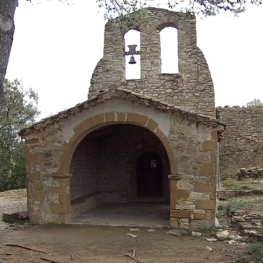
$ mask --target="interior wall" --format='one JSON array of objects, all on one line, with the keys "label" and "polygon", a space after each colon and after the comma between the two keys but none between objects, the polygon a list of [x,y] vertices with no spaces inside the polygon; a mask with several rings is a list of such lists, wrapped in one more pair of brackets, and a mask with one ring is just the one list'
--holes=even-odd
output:
[{"label": "interior wall", "polygon": [[75,151],[72,159],[71,166],[71,172],[73,175],[70,182],[71,186],[71,200],[75,200],[81,198],[85,196],[91,195],[97,192],[96,177],[96,163],[97,163],[96,159],[97,154],[96,153],[96,149],[97,147],[96,142],[90,140],[87,136],[78,146]]}]

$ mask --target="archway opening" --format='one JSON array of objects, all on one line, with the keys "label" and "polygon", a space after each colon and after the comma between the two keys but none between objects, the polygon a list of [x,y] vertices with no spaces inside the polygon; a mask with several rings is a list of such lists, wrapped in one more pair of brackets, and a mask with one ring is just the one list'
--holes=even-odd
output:
[{"label": "archway opening", "polygon": [[[139,55],[135,55],[132,57],[131,55],[127,55],[125,64],[126,66],[126,80],[139,79],[141,79],[141,56]],[[131,29],[126,33],[124,37],[125,41],[125,52],[128,52],[129,50],[129,45],[136,45],[136,51],[140,51],[140,32],[134,29]],[[134,61],[133,62],[133,63],[130,62]]]},{"label": "archway opening", "polygon": [[173,27],[164,27],[160,32],[161,51],[161,55],[162,67],[161,72],[164,73],[174,74],[179,72],[178,65],[178,42],[177,29]]},{"label": "archway opening", "polygon": [[[165,149],[161,142],[155,134],[145,128],[130,124],[112,124],[100,128],[88,134],[78,145],[73,155],[70,168],[72,175],[70,184],[71,202],[71,212],[73,220],[81,223],[89,221],[89,223],[100,224],[110,221],[114,225],[118,224],[123,225],[144,224],[148,225],[152,224],[169,225],[169,183],[168,176],[170,173],[170,166],[168,157]],[[152,178],[147,178],[148,175],[142,171],[146,168],[151,170]],[[142,186],[147,180],[148,186]],[[153,214],[150,218],[148,214]]]}]

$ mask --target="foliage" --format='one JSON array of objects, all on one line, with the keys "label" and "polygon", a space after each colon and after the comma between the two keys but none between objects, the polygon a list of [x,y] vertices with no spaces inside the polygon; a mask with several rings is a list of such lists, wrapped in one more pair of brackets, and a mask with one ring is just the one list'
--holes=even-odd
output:
[{"label": "foliage", "polygon": [[263,251],[262,244],[260,243],[255,243],[253,244],[247,248],[247,252],[251,257],[254,263],[261,262],[262,262],[263,256]]},{"label": "foliage", "polygon": [[26,187],[25,186],[25,175],[26,171],[25,152],[24,142],[18,137],[17,133],[19,129],[34,122],[36,117],[39,113],[37,109],[38,96],[32,89],[26,90],[23,87],[20,81],[16,79],[17,80],[11,81],[5,80],[4,85],[4,96],[3,107],[0,113],[0,157],[1,161],[0,172],[0,191]]},{"label": "foliage", "polygon": [[262,103],[260,99],[256,99],[255,97],[255,99],[251,101],[246,104],[247,107],[254,106],[262,106],[263,108],[263,101]]},{"label": "foliage", "polygon": [[[245,6],[249,3],[245,0],[205,0],[207,1],[199,0],[192,0],[188,1],[180,0],[170,0],[166,1],[162,0],[96,0],[100,8],[104,8],[106,12],[106,17],[107,19],[118,16],[122,16],[126,14],[129,14],[142,8],[153,6],[159,7],[160,6],[165,6],[170,9],[176,9],[185,12],[198,15],[205,16],[212,16],[216,15],[221,11],[227,11],[235,15],[237,15],[245,11]],[[258,5],[262,4],[262,0],[252,0],[248,2],[254,5]]]},{"label": "foliage", "polygon": [[240,201],[234,200],[230,200],[226,202],[223,202],[217,206],[217,209],[219,213],[218,216],[225,216],[229,214],[233,211],[245,209],[244,208],[247,202],[239,200]]}]

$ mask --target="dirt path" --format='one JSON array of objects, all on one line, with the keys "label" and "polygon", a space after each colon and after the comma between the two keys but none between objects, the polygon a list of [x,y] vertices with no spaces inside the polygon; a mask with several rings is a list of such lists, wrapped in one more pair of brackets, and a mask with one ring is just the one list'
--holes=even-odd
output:
[{"label": "dirt path", "polygon": [[[119,263],[117,262],[127,263],[136,261],[124,255],[127,253],[131,255],[133,248],[136,253],[135,259],[140,258],[137,262],[158,263],[211,262],[209,263],[222,262],[234,262],[244,248],[244,246],[234,246],[223,242],[217,243],[209,243],[202,237],[183,236],[179,237],[167,234],[168,229],[156,229],[155,232],[149,233],[147,228],[142,228],[137,232],[131,232],[128,228],[120,227],[91,227],[57,226],[52,225],[43,227],[33,226],[27,227],[23,230],[2,231],[0,234],[0,262],[10,263],[47,262],[52,262],[56,263],[61,262],[66,263],[70,262]],[[5,244],[15,244],[34,249],[28,250],[20,247],[8,246]],[[134,238],[127,235],[128,232],[139,236]],[[209,251],[206,246],[212,247],[213,251]],[[44,252],[38,252],[33,250],[39,250]]]}]

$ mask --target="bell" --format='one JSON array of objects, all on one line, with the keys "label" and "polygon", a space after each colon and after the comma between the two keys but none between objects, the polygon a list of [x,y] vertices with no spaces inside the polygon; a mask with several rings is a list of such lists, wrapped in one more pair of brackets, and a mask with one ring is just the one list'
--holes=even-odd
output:
[{"label": "bell", "polygon": [[132,55],[130,59],[129,64],[136,64],[136,62],[134,56]]}]

